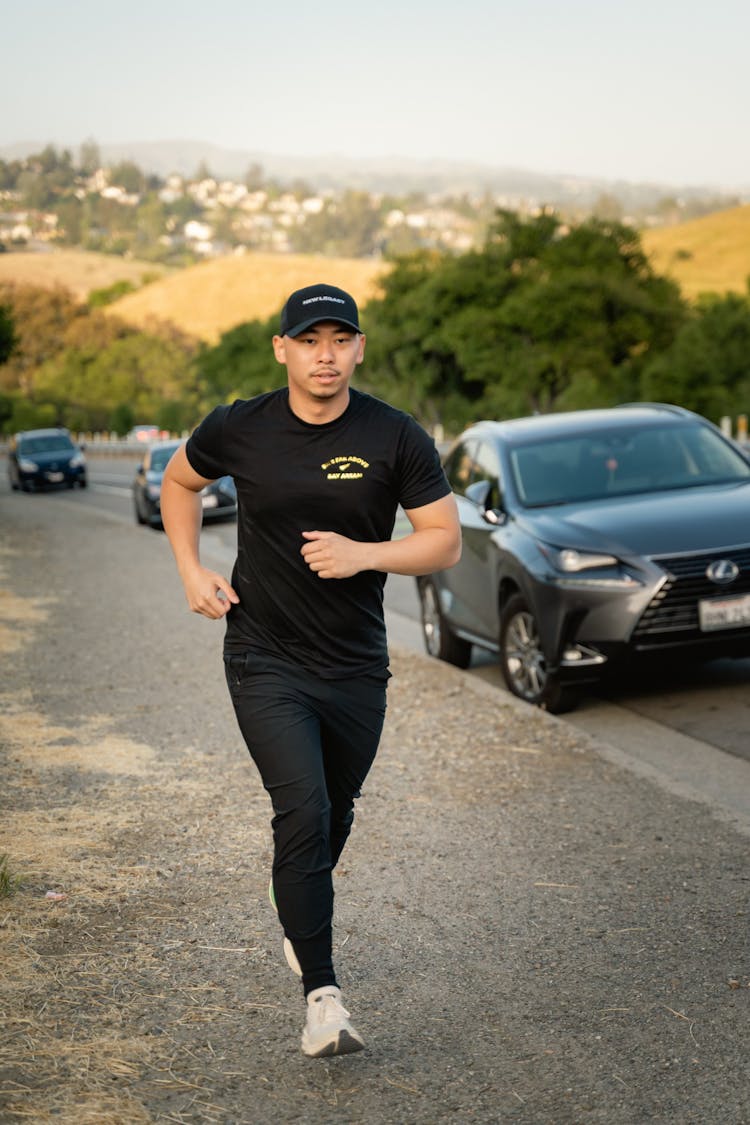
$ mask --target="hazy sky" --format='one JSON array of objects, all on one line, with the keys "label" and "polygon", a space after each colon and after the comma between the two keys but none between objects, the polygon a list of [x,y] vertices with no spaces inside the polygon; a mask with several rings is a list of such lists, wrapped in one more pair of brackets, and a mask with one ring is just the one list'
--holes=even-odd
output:
[{"label": "hazy sky", "polygon": [[498,166],[679,184],[711,184],[731,188],[750,185],[750,148],[748,144],[750,7],[746,0],[486,0],[347,0],[265,0],[122,0],[117,4],[98,0],[27,0],[2,6],[0,74],[0,144],[30,140],[78,147],[89,136],[102,143],[173,139],[204,140],[226,147],[286,155],[410,156],[476,160]]}]

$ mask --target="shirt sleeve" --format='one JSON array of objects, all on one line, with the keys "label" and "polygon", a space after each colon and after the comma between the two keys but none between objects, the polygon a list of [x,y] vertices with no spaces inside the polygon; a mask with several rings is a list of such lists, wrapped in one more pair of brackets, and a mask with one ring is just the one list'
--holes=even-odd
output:
[{"label": "shirt sleeve", "polygon": [[449,494],[451,489],[443,470],[438,451],[433,440],[413,418],[409,417],[402,436],[400,455],[399,503],[406,510],[425,506]]},{"label": "shirt sleeve", "polygon": [[200,475],[210,480],[229,474],[224,462],[224,448],[223,433],[225,421],[229,406],[218,406],[208,415],[203,420],[193,432],[187,442],[185,449],[187,458],[192,468]]}]

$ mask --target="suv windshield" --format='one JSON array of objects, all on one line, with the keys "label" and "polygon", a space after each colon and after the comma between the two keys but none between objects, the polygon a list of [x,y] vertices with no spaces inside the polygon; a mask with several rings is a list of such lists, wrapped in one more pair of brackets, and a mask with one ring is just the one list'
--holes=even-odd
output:
[{"label": "suv windshield", "polygon": [[750,481],[750,466],[737,451],[706,425],[687,423],[637,429],[629,426],[553,439],[517,447],[510,451],[511,467],[520,499],[525,506],[532,507],[606,498],[612,496],[721,483]]},{"label": "suv windshield", "polygon": [[42,435],[20,439],[18,443],[18,452],[23,455],[44,453],[63,452],[69,452],[75,449],[72,440],[65,435]]}]

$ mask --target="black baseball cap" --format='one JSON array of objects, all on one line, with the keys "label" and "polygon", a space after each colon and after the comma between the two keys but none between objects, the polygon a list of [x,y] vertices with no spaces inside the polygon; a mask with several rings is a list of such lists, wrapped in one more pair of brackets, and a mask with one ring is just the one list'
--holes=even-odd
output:
[{"label": "black baseball cap", "polygon": [[334,286],[325,284],[317,284],[299,289],[290,295],[282,309],[279,335],[295,337],[316,323],[323,321],[332,321],[346,326],[359,333],[358,309],[355,301],[348,293]]}]

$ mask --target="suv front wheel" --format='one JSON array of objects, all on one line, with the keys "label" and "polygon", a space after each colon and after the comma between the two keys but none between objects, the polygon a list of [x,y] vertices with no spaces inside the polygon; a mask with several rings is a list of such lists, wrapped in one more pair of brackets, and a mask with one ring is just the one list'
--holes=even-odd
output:
[{"label": "suv front wheel", "polygon": [[523,596],[517,593],[508,599],[501,616],[499,644],[501,669],[509,691],[526,702],[543,708],[552,713],[560,713],[571,709],[576,704],[576,693],[569,688],[562,686],[557,676],[547,670],[546,658],[542,649],[537,621]]}]

